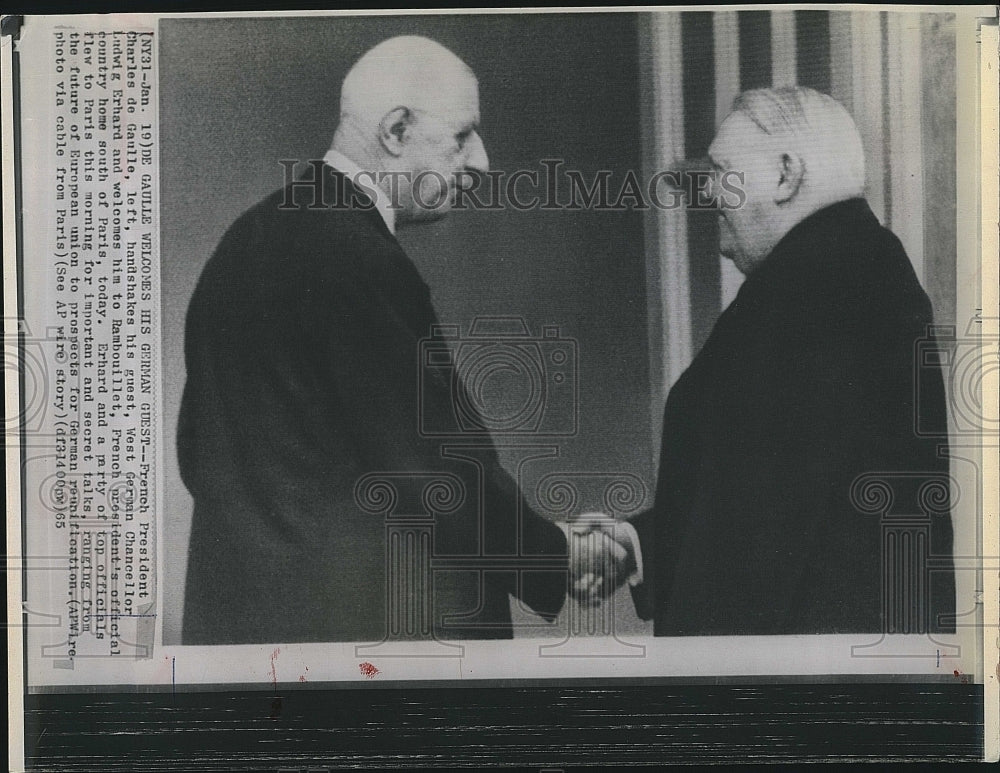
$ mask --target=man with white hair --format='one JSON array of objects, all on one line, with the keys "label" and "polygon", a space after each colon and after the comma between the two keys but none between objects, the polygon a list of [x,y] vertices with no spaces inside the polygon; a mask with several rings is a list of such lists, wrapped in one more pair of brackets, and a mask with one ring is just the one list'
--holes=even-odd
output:
[{"label": "man with white hair", "polygon": [[860,137],[852,119],[843,107],[831,97],[806,88],[749,91],[736,98],[732,112],[722,124],[709,150],[709,156],[716,171],[741,171],[746,200],[742,207],[720,210],[720,251],[723,256],[733,261],[741,273],[748,275],[766,258],[785,234],[813,213],[836,203],[862,197],[865,185],[864,154]]},{"label": "man with white hair", "polygon": [[[446,424],[461,384],[426,379],[419,404],[419,343],[437,322],[428,288],[395,238],[396,227],[442,217],[453,204],[457,173],[486,170],[488,161],[479,132],[478,84],[470,69],[448,49],[425,38],[406,36],[386,40],[363,55],[343,81],[340,120],[331,148],[312,183],[298,180],[249,210],[229,229],[201,276],[188,311],[185,346],[187,375],[177,439],[182,478],[195,499],[183,631],[184,644],[327,641],[379,641],[392,633],[415,638],[510,638],[509,593],[549,619],[559,611],[566,593],[567,542],[560,528],[530,510],[485,439],[462,461],[444,458],[440,444],[419,435],[421,411],[432,412],[435,426]],[[385,517],[365,511],[355,486],[372,474],[399,483],[398,502],[385,501],[389,515],[408,518],[424,513],[434,516],[433,544],[409,546],[413,561],[450,559],[451,569],[414,578],[406,566],[398,588],[386,578],[392,569]],[[446,502],[427,493],[432,480],[454,483]],[[391,593],[403,607],[387,610]]]},{"label": "man with white hair", "polygon": [[951,519],[947,512],[929,513],[929,543],[913,532],[913,565],[893,565],[884,535],[891,530],[853,488],[865,475],[886,476],[895,498],[889,515],[923,512],[919,500],[923,484],[947,485],[948,461],[940,439],[917,437],[916,426],[946,426],[943,382],[938,367],[914,367],[915,342],[927,335],[933,310],[898,239],[878,222],[864,198],[864,159],[860,137],[847,111],[832,98],[805,87],[752,90],[739,96],[708,151],[715,171],[742,173],[746,201],[740,209],[719,209],[720,249],[747,276],[738,294],[719,319],[705,345],[669,392],[664,417],[659,476],[654,508],[632,519],[639,545],[605,524],[642,564],[642,581],[632,587],[639,615],[653,619],[656,635],[703,635],[916,632],[953,630],[955,609]]}]

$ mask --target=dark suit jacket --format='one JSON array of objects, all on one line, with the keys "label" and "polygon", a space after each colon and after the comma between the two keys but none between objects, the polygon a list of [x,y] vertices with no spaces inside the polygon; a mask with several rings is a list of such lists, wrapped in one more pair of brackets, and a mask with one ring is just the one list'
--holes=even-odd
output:
[{"label": "dark suit jacket", "polygon": [[[864,200],[855,198],[824,209],[793,228],[745,282],[692,363],[670,391],[665,409],[659,474],[654,509],[635,518],[645,565],[645,582],[633,593],[641,616],[654,619],[656,635],[850,633],[898,630],[905,611],[910,631],[927,629],[881,591],[884,575],[898,582],[912,577],[882,555],[894,516],[917,515],[910,537],[929,525],[932,541],[926,547],[929,585],[908,594],[906,604],[923,603],[933,629],[951,628],[936,616],[955,612],[951,522],[947,509],[924,519],[920,486],[947,480],[946,436],[927,439],[915,435],[917,411],[924,426],[946,427],[942,378],[938,367],[919,368],[921,401],[915,405],[914,348],[932,319],[931,306],[898,239],[878,223]],[[888,511],[879,513],[878,487],[864,489],[866,473],[879,473],[894,497]]]},{"label": "dark suit jacket", "polygon": [[[514,593],[537,612],[553,617],[562,605],[566,588],[566,542],[559,528],[527,508],[487,442],[475,464],[442,458],[441,444],[420,437],[417,411],[450,412],[456,386],[441,378],[425,384],[422,407],[418,406],[419,342],[436,322],[428,288],[377,212],[339,173],[324,167],[327,201],[342,204],[352,196],[370,208],[279,207],[288,192],[277,192],[241,216],[228,231],[203,271],[187,312],[185,347],[187,376],[180,416],[178,451],[183,480],[194,499],[183,635],[184,644],[363,640],[380,641],[386,634],[387,519],[359,507],[354,488],[366,474],[451,473],[462,483],[465,506],[435,518],[433,558],[465,559],[464,568],[433,573],[433,628],[444,638],[502,638],[512,636],[507,593]],[[426,508],[420,490],[427,475],[417,475],[413,492],[403,483],[393,515],[416,515]]]}]

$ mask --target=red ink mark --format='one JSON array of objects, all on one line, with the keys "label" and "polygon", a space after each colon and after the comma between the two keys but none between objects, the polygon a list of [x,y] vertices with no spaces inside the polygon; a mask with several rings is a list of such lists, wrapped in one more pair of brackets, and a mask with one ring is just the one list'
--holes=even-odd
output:
[{"label": "red ink mark", "polygon": [[276,688],[277,684],[276,665],[276,660],[280,652],[280,648],[276,648],[272,653],[270,657],[271,665],[272,681],[272,685]]},{"label": "red ink mark", "polygon": [[374,678],[374,677],[381,672],[372,664],[368,662],[364,662],[359,665],[360,672],[368,679]]}]

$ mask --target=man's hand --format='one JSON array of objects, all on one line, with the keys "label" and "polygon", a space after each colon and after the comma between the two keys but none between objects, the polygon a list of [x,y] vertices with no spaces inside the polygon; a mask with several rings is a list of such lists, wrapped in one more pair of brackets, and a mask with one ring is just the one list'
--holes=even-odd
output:
[{"label": "man's hand", "polygon": [[631,542],[616,533],[616,521],[603,513],[586,513],[575,517],[566,525],[570,559],[570,595],[579,602],[594,606],[599,605],[621,585],[635,569],[635,560],[630,550]]}]

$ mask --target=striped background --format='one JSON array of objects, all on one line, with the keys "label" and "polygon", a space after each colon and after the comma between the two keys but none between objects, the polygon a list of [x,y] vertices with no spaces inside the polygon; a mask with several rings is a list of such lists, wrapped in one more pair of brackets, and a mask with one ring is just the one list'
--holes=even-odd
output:
[{"label": "striped background", "polygon": [[[643,149],[647,171],[667,168],[678,159],[704,156],[719,124],[729,112],[734,96],[744,89],[802,84],[833,95],[855,116],[866,150],[867,196],[874,212],[902,241],[933,303],[938,324],[955,323],[956,183],[956,132],[955,27],[952,15],[869,11],[780,10],[664,13],[645,14],[640,25],[645,125],[652,126]],[[648,280],[655,393],[654,421],[660,420],[664,393],[687,366],[743,280],[730,261],[718,257],[718,225],[712,213],[652,211],[647,223]]]}]

